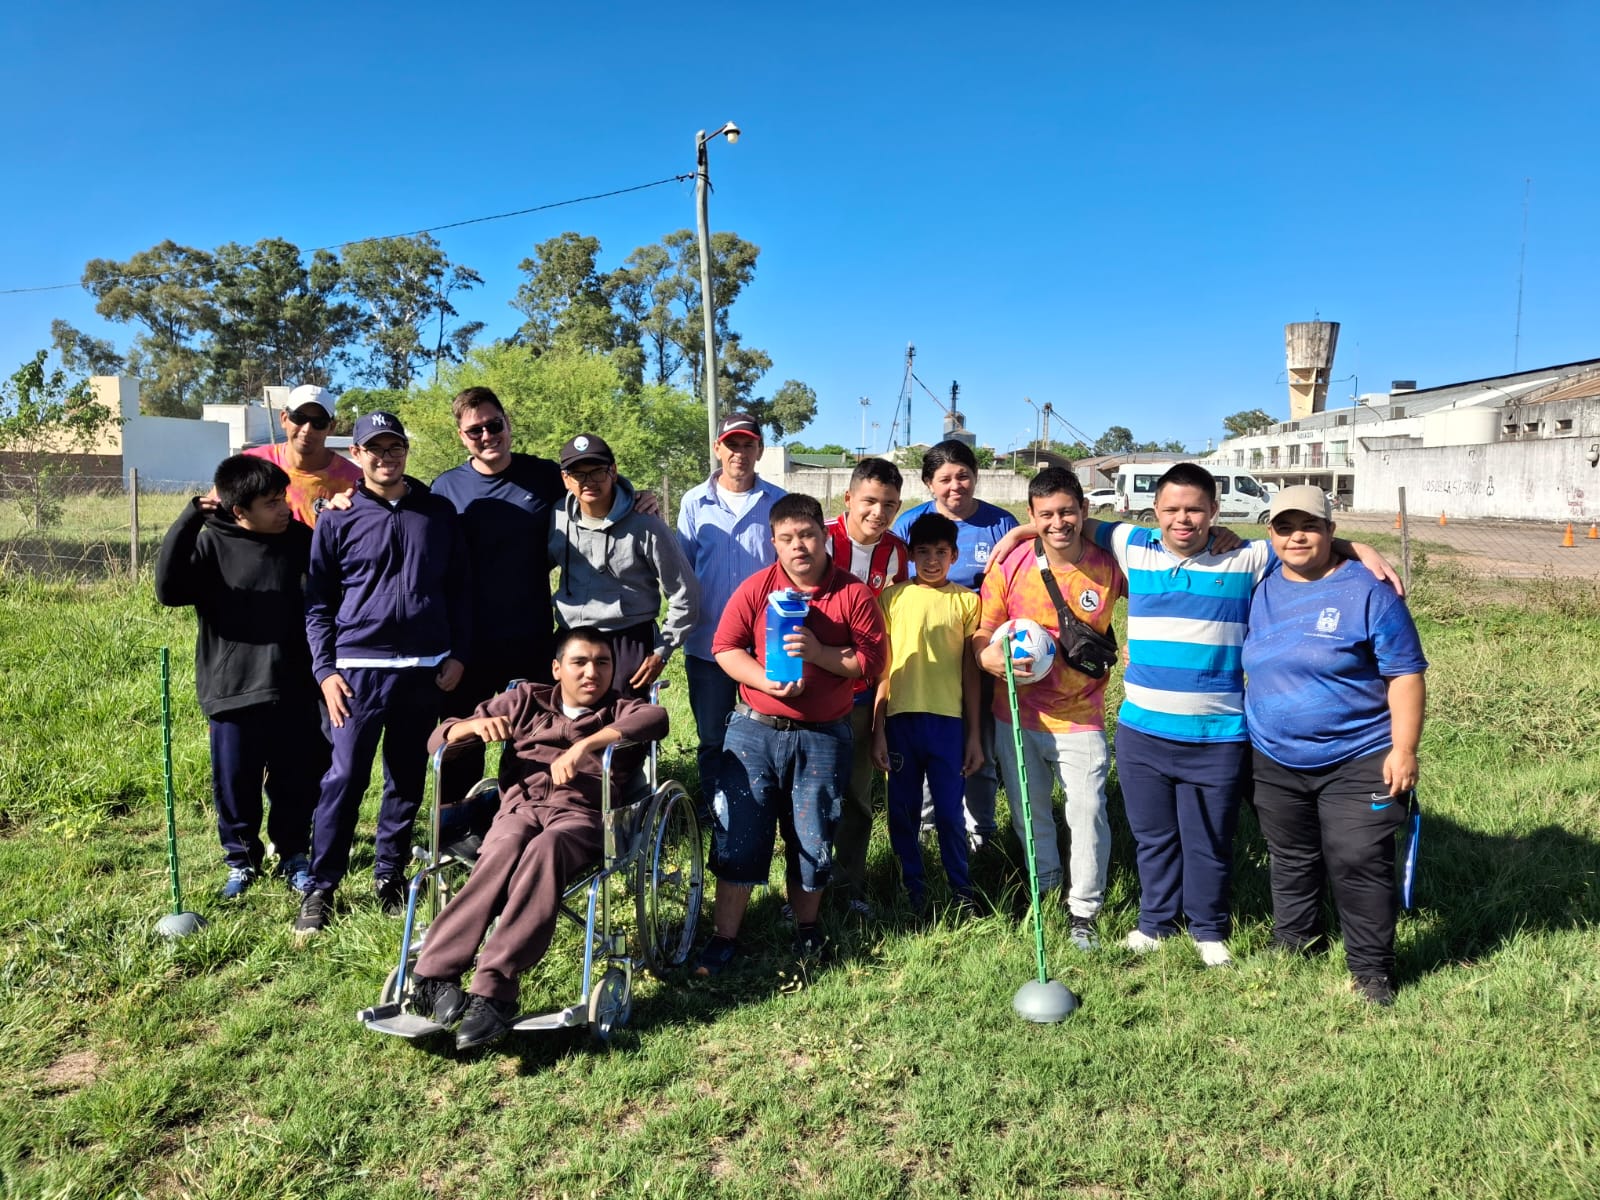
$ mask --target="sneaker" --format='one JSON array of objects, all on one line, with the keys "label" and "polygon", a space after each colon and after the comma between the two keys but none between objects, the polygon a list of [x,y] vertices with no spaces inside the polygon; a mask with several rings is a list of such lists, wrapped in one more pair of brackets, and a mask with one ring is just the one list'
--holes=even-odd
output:
[{"label": "sneaker", "polygon": [[404,915],[407,904],[407,892],[408,882],[403,875],[379,877],[375,883],[375,895],[381,911],[387,916],[395,917]]},{"label": "sneaker", "polygon": [[1070,918],[1070,936],[1073,943],[1079,950],[1090,951],[1097,949],[1100,944],[1093,917],[1072,914]]},{"label": "sneaker", "polygon": [[286,860],[282,863],[281,872],[289,888],[303,895],[311,890],[313,884],[309,856],[301,853]]},{"label": "sneaker", "polygon": [[846,908],[846,915],[854,916],[866,921],[873,921],[877,915],[871,904],[863,898],[857,897],[848,901]]},{"label": "sneaker", "polygon": [[1150,936],[1135,928],[1128,934],[1123,943],[1124,947],[1136,954],[1146,954],[1160,948],[1163,939]]},{"label": "sneaker", "polygon": [[804,960],[820,959],[828,940],[816,924],[797,926],[793,947],[793,952],[796,958]]},{"label": "sneaker", "polygon": [[694,969],[694,976],[701,978],[709,978],[721,973],[731,962],[737,954],[737,944],[734,939],[715,934],[702,950]]},{"label": "sneaker", "polygon": [[1395,1001],[1395,991],[1393,985],[1386,977],[1356,977],[1353,982],[1353,990],[1364,999],[1373,1004],[1384,1007],[1392,1006]]},{"label": "sneaker", "polygon": [[509,1031],[517,1014],[517,1006],[475,994],[468,997],[465,1015],[456,1033],[455,1044],[458,1051],[491,1044],[503,1038]]},{"label": "sneaker", "polygon": [[314,888],[305,894],[293,927],[296,934],[312,934],[325,929],[331,917],[333,890],[329,888]]},{"label": "sneaker", "polygon": [[467,1006],[467,998],[457,981],[413,975],[410,1008],[415,1014],[432,1019],[442,1025],[451,1025],[460,1019]]},{"label": "sneaker", "polygon": [[220,898],[225,901],[237,899],[253,884],[257,877],[257,871],[248,867],[230,867],[227,880],[221,890]]},{"label": "sneaker", "polygon": [[1223,942],[1212,940],[1196,940],[1195,945],[1203,964],[1209,968],[1228,966],[1233,964],[1233,957]]},{"label": "sneaker", "polygon": [[781,909],[781,916],[784,921],[790,923],[794,923],[794,912],[791,904],[785,903]]}]

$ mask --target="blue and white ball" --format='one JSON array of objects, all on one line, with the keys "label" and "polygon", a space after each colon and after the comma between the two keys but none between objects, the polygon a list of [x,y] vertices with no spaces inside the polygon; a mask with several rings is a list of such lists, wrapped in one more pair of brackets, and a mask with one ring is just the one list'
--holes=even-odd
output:
[{"label": "blue and white ball", "polygon": [[[1013,664],[1013,676],[1017,685],[1035,683],[1049,674],[1055,663],[1057,648],[1055,638],[1035,621],[1025,618],[1018,618],[1006,622],[996,629],[991,638],[991,644],[1006,639]],[[1026,659],[1033,660],[1025,671],[1021,662]]]}]

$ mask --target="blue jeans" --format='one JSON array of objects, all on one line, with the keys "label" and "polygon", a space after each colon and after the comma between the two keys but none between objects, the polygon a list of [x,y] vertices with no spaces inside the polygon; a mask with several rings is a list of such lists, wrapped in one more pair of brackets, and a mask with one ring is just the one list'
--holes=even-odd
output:
[{"label": "blue jeans", "polygon": [[813,728],[778,731],[736,712],[727,727],[714,807],[713,868],[719,880],[745,887],[768,882],[775,832],[781,831],[785,839],[787,887],[815,893],[827,885],[832,870],[831,847],[851,766],[852,738],[849,719]]},{"label": "blue jeans", "polygon": [[691,707],[696,724],[698,740],[697,761],[699,767],[701,807],[716,793],[718,768],[722,757],[726,729],[738,697],[738,685],[714,662],[685,653],[684,659]]}]

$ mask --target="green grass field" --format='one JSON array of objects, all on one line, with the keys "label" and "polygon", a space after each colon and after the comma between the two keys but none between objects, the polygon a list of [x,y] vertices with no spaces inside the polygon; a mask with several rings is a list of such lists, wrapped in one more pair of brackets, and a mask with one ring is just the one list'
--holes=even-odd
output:
[{"label": "green grass field", "polygon": [[[886,840],[873,846],[874,899],[887,913],[883,925],[835,924],[833,959],[808,972],[790,962],[777,892],[758,896],[747,928],[754,954],[714,984],[640,979],[632,1022],[604,1052],[575,1035],[523,1035],[477,1056],[375,1036],[352,1018],[375,999],[397,945],[398,925],[375,911],[359,854],[334,927],[304,946],[289,934],[295,903],[279,884],[262,884],[233,908],[213,900],[222,875],[208,808],[205,727],[192,693],[192,618],[157,606],[148,582],[51,583],[0,574],[0,1006],[0,1197],[843,1196],[1592,1197],[1600,1193],[1600,613],[1592,584],[1501,587],[1420,570],[1413,598],[1433,668],[1421,790],[1426,808],[1419,910],[1401,922],[1399,1003],[1376,1011],[1351,996],[1340,953],[1299,963],[1267,958],[1266,850],[1247,812],[1240,835],[1234,969],[1205,972],[1184,940],[1149,956],[1071,950],[1060,908],[1048,908],[1051,969],[1083,998],[1083,1008],[1059,1027],[1028,1027],[1010,1013],[1011,995],[1033,970],[1016,863],[987,861],[978,876],[999,910],[983,919],[916,930],[905,917]],[[185,899],[212,922],[201,936],[166,945],[152,931],[167,905],[157,648],[173,646],[174,747]],[[1116,847],[1103,934],[1109,946],[1132,926],[1137,908],[1130,845],[1113,786]],[[576,998],[577,964],[568,939],[524,987],[530,1005]],[[665,770],[693,787],[692,731],[678,668]]]}]

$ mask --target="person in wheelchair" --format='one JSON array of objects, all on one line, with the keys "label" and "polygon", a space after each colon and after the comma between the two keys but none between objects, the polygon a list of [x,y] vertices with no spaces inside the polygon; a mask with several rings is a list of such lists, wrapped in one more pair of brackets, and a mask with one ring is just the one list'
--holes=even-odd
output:
[{"label": "person in wheelchair", "polygon": [[[413,979],[412,1010],[447,1026],[461,1020],[455,1039],[458,1050],[485,1045],[504,1036],[518,1015],[519,975],[541,960],[551,942],[564,890],[579,872],[598,863],[603,854],[601,756],[608,745],[629,742],[614,754],[614,784],[629,779],[644,764],[649,745],[668,733],[668,715],[662,706],[616,694],[613,650],[605,635],[592,627],[576,627],[559,633],[552,670],[554,686],[523,683],[480,704],[470,717],[446,720],[432,733],[428,749],[473,740],[509,743],[499,765],[501,804],[468,879],[429,928]],[[460,980],[476,958],[469,993],[463,993]]]}]

